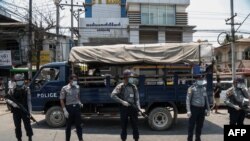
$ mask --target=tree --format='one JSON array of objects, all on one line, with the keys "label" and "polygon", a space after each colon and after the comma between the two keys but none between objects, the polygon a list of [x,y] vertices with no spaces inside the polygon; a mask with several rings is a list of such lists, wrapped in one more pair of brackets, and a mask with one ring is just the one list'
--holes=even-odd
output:
[{"label": "tree", "polygon": [[[46,16],[42,13],[39,11],[37,11],[37,12],[41,18],[40,19],[40,20],[34,22],[33,30],[35,37],[35,41],[36,59],[36,70],[38,70],[40,66],[40,53],[43,48],[44,40],[45,36],[48,35],[49,30],[50,30],[56,27],[56,21],[51,12],[46,15]],[[53,57],[53,61],[55,61],[55,54]]]},{"label": "tree", "polygon": [[[54,5],[53,1],[48,2],[44,3],[45,2],[38,0],[41,2],[43,2],[39,4],[41,5],[33,4],[32,9],[32,22],[33,20],[32,27],[35,44],[32,45],[32,49],[35,50],[36,57],[37,63],[36,61],[36,66],[37,70],[39,69],[40,65],[40,52],[42,49],[44,41],[44,38],[48,33],[51,29],[55,28],[56,24],[56,15],[52,13],[56,11],[50,6]],[[8,12],[17,19],[22,22],[26,23],[30,20],[28,15],[29,11],[27,2],[19,1],[18,2],[13,0],[11,3],[6,1],[0,1],[0,5],[2,3],[4,4],[0,6],[2,8]],[[28,35],[28,24],[26,28],[23,32],[22,36],[27,35]],[[19,34],[18,31],[17,34]]]}]

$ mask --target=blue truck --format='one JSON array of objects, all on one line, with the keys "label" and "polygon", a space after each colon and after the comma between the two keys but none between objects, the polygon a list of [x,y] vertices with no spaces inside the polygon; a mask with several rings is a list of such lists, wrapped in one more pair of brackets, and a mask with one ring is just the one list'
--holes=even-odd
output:
[{"label": "blue truck", "polygon": [[[175,45],[160,44],[155,45],[142,46],[122,45],[94,47],[72,47],[68,62],[56,62],[43,65],[32,80],[30,86],[32,101],[32,111],[40,111],[44,112],[46,121],[50,127],[62,127],[65,123],[65,118],[62,110],[60,106],[59,97],[61,88],[68,83],[68,76],[73,73],[78,75],[78,83],[80,87],[80,98],[84,106],[82,110],[83,117],[114,117],[119,116],[119,105],[115,101],[111,99],[110,95],[116,85],[123,81],[122,71],[128,68],[133,70],[135,75],[135,84],[138,88],[140,96],[140,101],[141,105],[145,110],[148,115],[147,119],[149,127],[155,130],[163,130],[168,129],[174,125],[177,121],[178,114],[186,112],[185,104],[187,89],[193,84],[193,75],[200,72],[200,68],[195,60],[198,52],[198,45],[181,44]],[[212,102],[212,83],[213,77],[212,72],[207,71],[207,90],[211,104]],[[184,53],[183,49],[189,51],[193,49],[193,52]],[[178,54],[178,60],[172,59],[177,57],[173,54]],[[180,59],[182,53],[184,57]],[[182,48],[182,50],[175,49]],[[144,53],[142,58],[141,54]],[[171,57],[165,57],[169,55]]]}]

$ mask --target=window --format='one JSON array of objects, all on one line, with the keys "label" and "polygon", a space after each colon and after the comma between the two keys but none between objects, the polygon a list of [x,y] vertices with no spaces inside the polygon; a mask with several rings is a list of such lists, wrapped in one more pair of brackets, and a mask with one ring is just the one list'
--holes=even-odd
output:
[{"label": "window", "polygon": [[166,25],[167,18],[166,13],[166,7],[164,6],[159,6],[159,11],[158,20],[158,24],[161,25]]},{"label": "window", "polygon": [[167,6],[167,25],[175,25],[175,7],[173,6]]},{"label": "window", "polygon": [[175,6],[173,5],[164,5],[166,6],[158,5],[141,5],[141,24],[152,25],[175,25]]},{"label": "window", "polygon": [[248,49],[245,49],[242,55],[242,59],[246,60],[250,60],[250,47],[246,48]]},{"label": "window", "polygon": [[149,24],[149,5],[145,5],[141,7],[141,22],[144,24]]},{"label": "window", "polygon": [[182,42],[182,33],[181,32],[167,31],[165,34],[165,39],[166,37],[165,41],[168,42]]},{"label": "window", "polygon": [[222,62],[222,54],[223,53],[219,52],[216,54],[216,58],[217,62]]},{"label": "window", "polygon": [[43,68],[39,73],[37,77],[35,79],[36,83],[35,81],[35,89],[40,89],[45,83],[46,82],[52,81],[59,80],[59,69],[57,68]]},{"label": "window", "polygon": [[49,81],[58,80],[59,70],[58,68],[43,68],[40,72],[36,79],[38,81],[42,80],[45,81]]},{"label": "window", "polygon": [[150,6],[150,10],[149,13],[150,19],[149,24],[153,25],[157,25],[158,23],[158,6]]}]

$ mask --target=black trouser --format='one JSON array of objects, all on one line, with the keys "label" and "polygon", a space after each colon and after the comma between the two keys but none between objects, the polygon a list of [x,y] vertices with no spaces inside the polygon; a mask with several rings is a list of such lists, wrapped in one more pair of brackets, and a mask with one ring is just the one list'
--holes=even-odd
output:
[{"label": "black trouser", "polygon": [[137,124],[138,122],[138,113],[136,109],[130,106],[129,107],[121,106],[120,110],[121,126],[122,129],[121,134],[121,138],[122,140],[126,140],[127,138],[127,131],[128,117],[130,117],[130,120],[133,131],[133,136],[134,140],[138,140],[139,138],[139,133]]},{"label": "black trouser", "polygon": [[229,111],[229,116],[230,120],[229,124],[232,125],[243,125],[244,123],[245,115],[245,111],[243,110],[238,110],[231,108],[227,111]]},{"label": "black trouser", "polygon": [[30,120],[27,115],[27,114],[24,113],[24,112],[17,108],[13,108],[12,110],[13,114],[13,118],[15,126],[15,129],[16,137],[19,141],[22,137],[21,122],[22,119],[23,121],[23,123],[26,131],[26,135],[29,137],[32,137],[33,133],[31,126]]},{"label": "black trouser", "polygon": [[71,127],[74,123],[77,131],[77,133],[78,139],[81,140],[83,139],[82,136],[81,118],[81,110],[79,104],[76,104],[72,105],[66,105],[66,108],[69,114],[69,118],[67,119],[66,120],[66,141],[70,141],[71,131]]},{"label": "black trouser", "polygon": [[191,117],[189,118],[188,133],[188,139],[186,140],[191,141],[193,140],[193,135],[194,127],[196,127],[195,134],[196,138],[195,141],[199,141],[201,140],[200,138],[203,125],[205,117],[205,107],[201,107],[191,106]]}]

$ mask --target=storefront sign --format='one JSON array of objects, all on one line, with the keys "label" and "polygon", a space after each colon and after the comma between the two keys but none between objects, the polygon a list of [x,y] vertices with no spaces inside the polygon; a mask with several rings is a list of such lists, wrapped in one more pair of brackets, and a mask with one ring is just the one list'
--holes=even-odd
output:
[{"label": "storefront sign", "polygon": [[0,51],[0,66],[11,66],[12,64],[11,55],[11,51],[9,50],[2,50],[4,51]]},{"label": "storefront sign", "polygon": [[94,22],[91,24],[86,24],[87,27],[101,27],[99,26],[106,27],[112,27],[121,26],[121,23],[120,22],[116,24],[113,22],[111,22],[107,23],[109,22],[103,23],[94,23]]},{"label": "storefront sign", "polygon": [[106,0],[106,4],[121,4],[121,0]]}]

